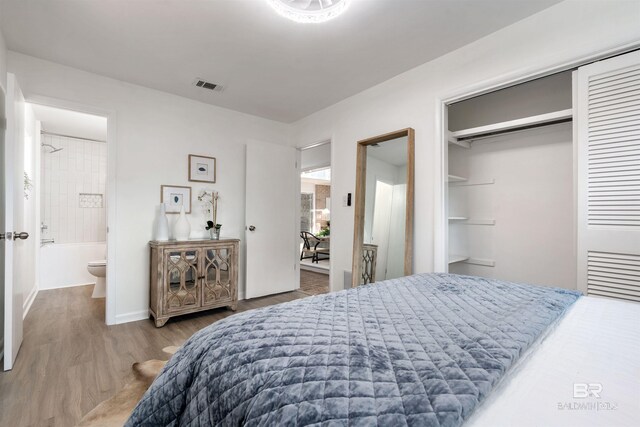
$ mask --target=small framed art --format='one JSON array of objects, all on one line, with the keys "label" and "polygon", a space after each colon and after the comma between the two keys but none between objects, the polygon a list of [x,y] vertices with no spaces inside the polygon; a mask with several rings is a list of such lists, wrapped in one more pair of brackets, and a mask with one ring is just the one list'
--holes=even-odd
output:
[{"label": "small framed art", "polygon": [[183,205],[187,214],[191,213],[191,187],[165,185],[161,185],[161,203],[165,204],[166,213],[169,214],[180,213],[181,208]]},{"label": "small framed art", "polygon": [[194,182],[216,183],[216,158],[189,154],[189,181]]}]

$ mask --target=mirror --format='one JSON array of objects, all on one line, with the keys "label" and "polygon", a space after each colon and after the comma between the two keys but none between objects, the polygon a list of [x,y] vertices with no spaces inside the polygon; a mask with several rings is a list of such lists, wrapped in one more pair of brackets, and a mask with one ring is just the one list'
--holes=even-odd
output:
[{"label": "mirror", "polygon": [[412,274],[413,199],[414,185],[414,130],[410,128],[363,140],[358,142],[357,153],[352,281],[352,287]]}]

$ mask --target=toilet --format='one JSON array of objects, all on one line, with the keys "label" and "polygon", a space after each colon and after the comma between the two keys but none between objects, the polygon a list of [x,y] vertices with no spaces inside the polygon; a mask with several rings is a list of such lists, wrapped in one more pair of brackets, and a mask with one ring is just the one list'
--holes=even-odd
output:
[{"label": "toilet", "polygon": [[96,277],[96,281],[93,293],[91,298],[104,298],[106,295],[106,260],[101,260],[97,261],[90,261],[87,266],[87,269],[90,274]]}]

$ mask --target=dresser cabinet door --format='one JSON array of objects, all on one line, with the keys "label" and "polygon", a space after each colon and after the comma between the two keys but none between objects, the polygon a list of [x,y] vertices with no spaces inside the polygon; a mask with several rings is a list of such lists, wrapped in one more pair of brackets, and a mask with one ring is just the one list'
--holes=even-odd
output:
[{"label": "dresser cabinet door", "polygon": [[232,287],[233,251],[232,247],[221,247],[219,248],[207,248],[204,252],[204,270],[203,291],[203,306],[214,305],[222,301],[230,301],[232,298]]},{"label": "dresser cabinet door", "polygon": [[200,306],[200,292],[198,270],[199,259],[201,255],[200,250],[167,250],[165,252],[165,278],[164,293],[165,313],[179,312]]}]

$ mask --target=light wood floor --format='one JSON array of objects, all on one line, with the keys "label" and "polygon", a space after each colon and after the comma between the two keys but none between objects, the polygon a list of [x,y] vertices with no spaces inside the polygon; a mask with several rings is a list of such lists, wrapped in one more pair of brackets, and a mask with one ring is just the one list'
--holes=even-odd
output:
[{"label": "light wood floor", "polygon": [[[24,340],[13,370],[8,372],[0,372],[0,426],[72,426],[99,403],[115,394],[126,382],[133,363],[154,359],[167,360],[168,356],[161,348],[173,345],[180,345],[196,331],[233,313],[225,308],[172,319],[162,328],[157,328],[148,320],[110,326],[104,325],[104,299],[91,299],[92,286],[40,291],[24,323]],[[239,302],[238,312],[307,297],[304,293],[296,291],[272,296]]]}]

